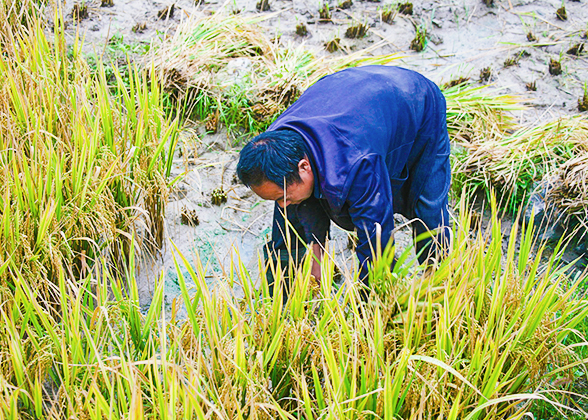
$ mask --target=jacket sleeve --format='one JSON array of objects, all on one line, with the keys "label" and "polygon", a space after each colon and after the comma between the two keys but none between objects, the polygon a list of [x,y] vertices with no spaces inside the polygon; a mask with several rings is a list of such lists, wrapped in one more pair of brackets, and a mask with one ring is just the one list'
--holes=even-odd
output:
[{"label": "jacket sleeve", "polygon": [[372,251],[376,246],[376,223],[380,224],[382,229],[381,239],[382,249],[384,249],[391,237],[394,227],[394,216],[391,185],[388,171],[380,155],[369,155],[356,163],[350,175],[351,181],[348,181],[348,189],[347,201],[352,221],[357,230],[358,240],[356,251],[359,261],[361,273],[361,278],[365,283],[368,270],[368,264],[372,257]]}]

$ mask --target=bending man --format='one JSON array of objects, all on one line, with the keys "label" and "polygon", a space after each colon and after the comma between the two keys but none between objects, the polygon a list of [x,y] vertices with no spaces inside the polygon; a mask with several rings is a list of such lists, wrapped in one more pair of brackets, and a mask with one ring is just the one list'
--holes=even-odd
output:
[{"label": "bending man", "polygon": [[[448,216],[448,193],[450,182],[450,148],[446,122],[446,102],[439,88],[432,82],[416,72],[396,67],[367,66],[344,70],[323,78],[313,85],[262,134],[252,139],[241,151],[237,171],[240,180],[262,198],[276,202],[270,248],[273,252],[286,251],[284,212],[298,235],[290,233],[290,247],[304,249],[304,243],[313,244],[313,250],[319,261],[322,255],[321,246],[327,237],[331,220],[344,229],[357,231],[359,239],[356,249],[363,281],[367,280],[367,262],[372,258],[370,244],[376,244],[376,224],[381,225],[383,247],[391,239],[394,227],[394,213],[399,213],[410,219],[419,219],[413,225],[414,235],[438,228],[437,241],[423,241],[415,244],[421,262],[435,254],[436,243],[446,247],[449,241]],[[311,273],[320,280],[320,266],[315,262]]]}]

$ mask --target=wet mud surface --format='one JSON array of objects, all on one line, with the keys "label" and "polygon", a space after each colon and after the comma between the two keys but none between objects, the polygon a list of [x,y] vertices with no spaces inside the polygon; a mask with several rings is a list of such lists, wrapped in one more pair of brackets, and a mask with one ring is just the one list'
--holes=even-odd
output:
[{"label": "wet mud surface", "polygon": [[[269,11],[259,12],[257,0],[209,1],[196,3],[192,1],[113,0],[112,6],[93,0],[88,2],[88,17],[78,21],[71,17],[75,2],[68,2],[64,7],[69,34],[73,39],[77,31],[85,38],[85,51],[102,55],[109,39],[116,36],[128,43],[145,46],[159,42],[172,34],[181,22],[191,18],[219,12],[248,14],[270,14],[269,18],[260,23],[268,36],[280,37],[283,43],[305,44],[319,55],[345,54],[385,41],[373,54],[397,53],[399,57],[395,64],[416,70],[440,84],[461,78],[492,83],[503,92],[524,96],[529,109],[516,115],[522,122],[539,123],[559,116],[578,113],[578,101],[588,80],[588,55],[582,50],[588,28],[588,9],[584,1],[564,1],[565,17],[561,14],[562,1],[499,0],[425,1],[413,3],[412,14],[398,12],[398,3],[358,1],[330,1],[326,17],[323,2],[308,0],[269,0],[259,8],[269,7]],[[209,285],[218,284],[238,255],[254,278],[258,272],[258,256],[270,230],[273,204],[260,199],[233,179],[238,150],[227,146],[231,143],[226,134],[206,135],[202,127],[184,131],[177,153],[172,174],[183,178],[176,185],[167,209],[167,233],[170,240],[192,262],[198,254],[205,266]],[[148,304],[157,277],[164,269],[166,278],[166,295],[169,303],[179,292],[170,243],[154,261],[144,261],[138,276],[142,304]],[[334,226],[332,230],[334,255],[340,265],[350,266],[351,253],[347,248],[347,234]],[[220,187],[227,193],[227,201],[218,205],[211,204],[211,192]],[[395,236],[400,248],[410,243],[410,228],[404,228]],[[425,34],[422,52],[413,51],[418,33]],[[552,60],[561,64],[558,72],[553,70]]]}]

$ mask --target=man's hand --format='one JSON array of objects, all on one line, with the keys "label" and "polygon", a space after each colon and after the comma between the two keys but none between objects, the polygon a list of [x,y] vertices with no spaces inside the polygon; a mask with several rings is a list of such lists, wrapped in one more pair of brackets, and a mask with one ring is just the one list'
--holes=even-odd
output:
[{"label": "man's hand", "polygon": [[321,245],[313,243],[312,246],[312,250],[314,255],[312,264],[311,273],[320,284],[321,277],[321,264],[323,252]]}]

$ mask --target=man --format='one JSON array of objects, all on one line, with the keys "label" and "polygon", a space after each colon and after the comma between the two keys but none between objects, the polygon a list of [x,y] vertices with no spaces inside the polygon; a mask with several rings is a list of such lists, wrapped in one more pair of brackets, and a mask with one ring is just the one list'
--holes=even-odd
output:
[{"label": "man", "polygon": [[[277,252],[303,248],[304,243],[311,244],[316,257],[311,273],[320,280],[320,266],[316,261],[322,257],[322,245],[327,237],[331,220],[344,229],[356,231],[359,239],[356,249],[363,282],[367,281],[367,271],[372,249],[376,242],[377,223],[381,226],[382,247],[390,240],[394,229],[394,212],[416,220],[412,225],[415,237],[426,231],[439,228],[435,242],[446,248],[450,237],[447,206],[450,181],[450,148],[446,122],[446,104],[443,95],[435,84],[416,72],[396,67],[367,66],[344,70],[323,78],[312,86],[263,133],[250,141],[241,151],[237,171],[240,180],[262,198],[276,202],[270,251]],[[423,263],[439,249],[430,240],[415,243]],[[287,232],[284,219],[284,207],[287,218],[296,232]]]}]

